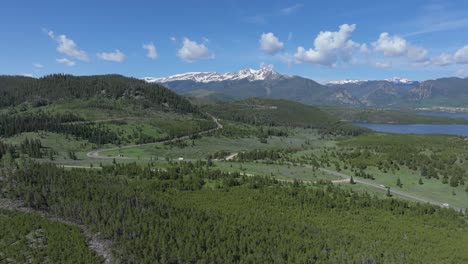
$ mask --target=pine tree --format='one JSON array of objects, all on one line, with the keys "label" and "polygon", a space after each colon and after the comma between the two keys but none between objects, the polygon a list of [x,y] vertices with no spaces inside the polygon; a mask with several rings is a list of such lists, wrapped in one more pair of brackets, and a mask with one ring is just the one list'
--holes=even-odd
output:
[{"label": "pine tree", "polygon": [[401,181],[399,177],[397,178],[397,182],[396,185],[401,188],[402,188],[403,184],[402,185]]},{"label": "pine tree", "polygon": [[392,195],[390,189],[390,187],[387,187],[387,191],[386,195],[387,197],[391,197]]}]

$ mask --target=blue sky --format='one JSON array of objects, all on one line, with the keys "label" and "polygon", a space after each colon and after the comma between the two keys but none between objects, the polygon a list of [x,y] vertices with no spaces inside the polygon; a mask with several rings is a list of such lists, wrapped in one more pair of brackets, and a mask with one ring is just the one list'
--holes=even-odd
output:
[{"label": "blue sky", "polygon": [[419,80],[450,76],[468,77],[468,1],[238,1],[234,0],[200,1],[43,1],[3,0],[0,11],[0,74],[30,74],[36,77],[57,72],[85,75],[115,73],[137,77],[153,76],[158,77],[190,71],[215,71],[219,72],[236,71],[247,67],[258,68],[262,64],[271,64],[280,73],[305,76],[321,82],[340,79],[380,79],[396,76]]}]

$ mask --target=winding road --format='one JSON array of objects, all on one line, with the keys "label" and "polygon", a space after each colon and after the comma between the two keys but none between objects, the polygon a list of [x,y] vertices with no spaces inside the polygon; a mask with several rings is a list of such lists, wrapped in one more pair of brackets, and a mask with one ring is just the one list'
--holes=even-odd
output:
[{"label": "winding road", "polygon": [[[420,197],[398,190],[394,189],[390,189],[390,192],[397,195],[414,200],[424,203],[427,203],[435,205],[442,207],[445,207],[443,203],[441,202],[428,199]],[[317,168],[324,173],[338,177],[342,178],[344,180],[350,181],[351,176],[341,173],[323,168]],[[382,190],[387,191],[387,187],[371,182],[366,181],[361,179],[357,179],[353,177],[354,182],[362,184],[376,188]],[[461,208],[457,208],[452,206],[449,207],[455,210],[460,212]]]},{"label": "winding road", "polygon": [[216,124],[216,126],[218,127],[199,132],[193,134],[180,137],[162,141],[147,143],[122,146],[96,150],[91,151],[86,154],[88,158],[109,159],[135,159],[130,157],[112,156],[104,155],[100,154],[101,152],[118,150],[136,147],[167,143],[172,142],[179,140],[184,140],[188,139],[193,136],[206,134],[223,128],[223,126],[219,121],[218,119],[211,115],[207,113],[206,114],[211,117]]},{"label": "winding road", "polygon": [[[129,148],[152,145],[171,142],[178,140],[184,140],[188,139],[192,136],[197,135],[201,135],[209,133],[223,128],[223,126],[218,119],[210,114],[205,113],[212,118],[215,123],[216,123],[217,127],[189,135],[183,136],[181,137],[163,141],[148,143],[131,145],[95,150],[87,153],[87,157],[91,158],[106,159],[137,159],[132,157],[112,156],[104,155],[100,154],[101,152],[110,151]],[[428,203],[434,205],[442,207],[448,207],[442,202],[428,199],[416,196],[399,190],[393,189],[389,189],[390,193],[398,195],[402,197],[408,198],[412,200],[424,203]],[[332,181],[332,183],[341,183],[350,181],[351,176],[341,173],[323,168],[318,168],[321,172],[340,178],[337,180]],[[373,187],[380,190],[387,191],[387,187],[383,186],[383,185],[367,181],[353,177],[354,182]],[[227,161],[233,160],[239,153],[233,153],[228,156],[224,159]],[[449,207],[457,211],[464,211],[460,208],[451,206]],[[313,166],[305,164],[304,167],[309,168],[313,168]]]}]

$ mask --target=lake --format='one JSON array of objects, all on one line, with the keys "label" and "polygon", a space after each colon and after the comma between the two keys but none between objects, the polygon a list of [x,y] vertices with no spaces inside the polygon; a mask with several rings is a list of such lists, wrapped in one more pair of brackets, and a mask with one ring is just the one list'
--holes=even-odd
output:
[{"label": "lake", "polygon": [[421,115],[430,116],[438,116],[454,118],[461,118],[468,119],[468,113],[464,112],[450,113],[452,112],[418,112],[417,114]]},{"label": "lake", "polygon": [[373,123],[364,123],[354,122],[353,125],[368,128],[375,131],[380,132],[392,133],[407,134],[447,134],[468,136],[468,125],[449,125],[427,124],[395,124]]},{"label": "lake", "polygon": [[[405,134],[447,134],[468,136],[468,125],[444,124],[397,124],[375,123],[367,123],[355,122],[354,125],[362,127],[365,127],[378,132],[394,133]],[[455,118],[463,118],[468,119],[468,113],[461,113],[439,112],[419,112],[418,114],[422,115],[433,116],[441,116]]]}]

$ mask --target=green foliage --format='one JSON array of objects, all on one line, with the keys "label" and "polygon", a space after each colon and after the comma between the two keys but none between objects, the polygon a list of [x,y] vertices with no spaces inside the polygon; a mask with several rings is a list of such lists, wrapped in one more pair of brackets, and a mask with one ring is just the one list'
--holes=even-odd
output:
[{"label": "green foliage", "polygon": [[284,100],[265,99],[257,98],[251,98],[242,101],[227,103],[210,104],[204,107],[207,111],[220,118],[240,122],[254,125],[277,126],[298,127],[313,128],[320,129],[323,133],[334,134],[354,135],[363,133],[367,130],[342,123],[337,119],[329,115],[317,108],[312,106],[304,105],[300,103]]},{"label": "green foliage", "polygon": [[34,114],[22,114],[12,115],[6,114],[0,115],[0,136],[5,137],[10,137],[25,132],[30,132],[45,131],[54,132],[72,135],[89,141],[97,144],[114,143],[118,143],[119,139],[116,133],[115,133],[108,128],[101,124],[95,124],[83,122],[81,118],[71,113],[65,114],[50,114],[43,112],[38,112]]},{"label": "green foliage", "polygon": [[0,76],[0,107],[16,105],[27,102],[32,103],[37,106],[44,105],[58,100],[69,99],[83,99],[87,100],[98,97],[103,97],[113,99],[118,99],[122,98],[135,102],[147,108],[159,106],[161,109],[168,108],[191,113],[198,112],[197,108],[191,105],[189,101],[160,85],[156,84],[149,84],[141,80],[126,77],[119,75],[81,76],[76,76],[61,74],[54,74],[37,79],[11,76]]},{"label": "green foliage", "polygon": [[54,221],[47,220],[42,217],[29,213],[24,213],[16,212],[0,209],[0,263],[102,263],[102,260],[98,257],[88,247],[85,239],[78,228]]},{"label": "green foliage", "polygon": [[241,152],[236,156],[236,160],[241,162],[252,161],[260,160],[277,161],[286,156],[287,154],[296,152],[298,150],[292,149],[272,149],[270,150],[253,150],[245,152]]},{"label": "green foliage", "polygon": [[422,177],[433,178],[440,179],[439,175],[445,175],[441,178],[443,183],[449,183],[449,177],[446,175],[450,175],[450,185],[453,187],[464,184],[468,176],[466,169],[466,165],[462,162],[468,154],[468,142],[461,137],[453,136],[431,135],[408,135],[386,134],[368,134],[339,142],[341,149],[336,155],[343,161],[354,167],[361,169],[365,169],[369,166],[374,166],[383,172],[399,170],[401,166],[405,166],[412,170],[417,171],[419,170]]},{"label": "green foliage", "polygon": [[[50,164],[26,164],[7,175],[3,186],[9,196],[21,198],[31,207],[40,208],[67,218],[73,219],[114,240],[116,256],[121,262],[150,263],[227,262],[282,263],[287,262],[298,263],[363,262],[445,262],[462,263],[468,260],[465,246],[468,242],[467,223],[455,211],[425,204],[414,205],[404,201],[377,198],[344,190],[332,185],[308,187],[297,181],[290,184],[283,184],[267,178],[243,176],[211,169],[206,162],[171,164],[167,169],[154,168],[151,164],[142,167],[135,164],[105,166],[102,170],[62,169]],[[207,188],[207,183],[213,181],[217,183],[215,188]]]},{"label": "green foliage", "polygon": [[20,145],[20,150],[21,154],[27,154],[29,157],[34,158],[42,158],[42,157],[44,153],[42,144],[40,140],[38,139],[29,140],[27,137]]},{"label": "green foliage", "polygon": [[387,123],[421,124],[468,124],[468,120],[461,118],[455,118],[419,115],[419,114],[407,111],[387,110],[376,109],[335,107],[335,106],[320,107],[321,110],[341,120],[345,120],[351,122]]}]

